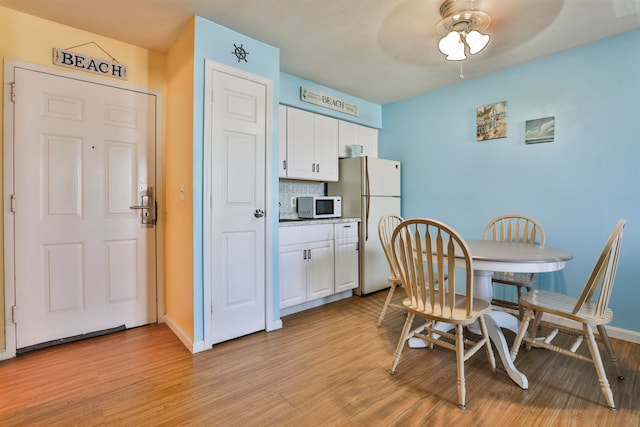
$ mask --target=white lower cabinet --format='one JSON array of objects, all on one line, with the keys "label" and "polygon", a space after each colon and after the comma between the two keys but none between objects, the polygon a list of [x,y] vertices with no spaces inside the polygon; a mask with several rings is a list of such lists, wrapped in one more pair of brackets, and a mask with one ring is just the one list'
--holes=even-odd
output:
[{"label": "white lower cabinet", "polygon": [[334,233],[333,224],[320,224],[318,225],[305,225],[289,227],[280,227],[279,231],[280,243],[279,253],[280,271],[280,308],[285,308],[315,299],[334,294]]},{"label": "white lower cabinet", "polygon": [[350,290],[358,287],[358,222],[342,222],[313,225],[298,225],[279,228],[280,309],[287,308]]},{"label": "white lower cabinet", "polygon": [[323,297],[328,296],[334,293],[334,247],[333,240],[329,241],[315,242],[308,244],[309,248],[307,254],[307,300],[311,300]]},{"label": "white lower cabinet", "polygon": [[334,241],[335,263],[335,293],[357,288],[359,283],[359,271],[358,234],[358,222],[351,222],[349,223],[338,223],[334,224]]}]

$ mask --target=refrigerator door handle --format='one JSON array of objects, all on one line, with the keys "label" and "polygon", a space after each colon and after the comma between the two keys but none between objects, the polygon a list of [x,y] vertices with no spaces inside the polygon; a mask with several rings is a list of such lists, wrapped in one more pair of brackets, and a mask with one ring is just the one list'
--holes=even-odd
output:
[{"label": "refrigerator door handle", "polygon": [[364,157],[365,165],[365,195],[366,199],[365,212],[365,241],[368,241],[369,231],[369,222],[370,200],[370,185],[368,165],[368,157],[366,156]]}]

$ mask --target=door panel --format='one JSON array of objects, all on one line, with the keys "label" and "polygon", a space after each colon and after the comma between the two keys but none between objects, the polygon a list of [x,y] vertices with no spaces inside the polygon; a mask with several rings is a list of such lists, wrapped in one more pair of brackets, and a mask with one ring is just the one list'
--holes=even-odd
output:
[{"label": "door panel", "polygon": [[17,348],[119,326],[133,327],[156,322],[156,246],[155,228],[141,228],[139,212],[128,207],[139,204],[139,193],[142,188],[155,187],[155,96],[138,92],[17,67],[15,71],[16,99],[14,106],[14,181],[16,204],[15,219],[15,274],[16,302],[19,318],[16,328]]},{"label": "door panel", "polygon": [[211,156],[208,160],[211,171],[210,193],[211,209],[211,259],[205,261],[211,263],[211,299],[210,336],[206,341],[216,343],[265,329],[265,202],[266,102],[266,87],[262,84],[221,71],[213,69],[209,75],[213,91],[210,121],[211,131],[211,140],[205,142],[211,146]]}]

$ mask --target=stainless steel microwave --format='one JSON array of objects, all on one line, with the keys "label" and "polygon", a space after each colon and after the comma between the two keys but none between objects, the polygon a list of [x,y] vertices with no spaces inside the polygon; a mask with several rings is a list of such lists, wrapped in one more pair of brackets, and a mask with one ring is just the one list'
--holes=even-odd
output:
[{"label": "stainless steel microwave", "polygon": [[326,218],[334,218],[342,216],[341,201],[341,196],[303,196],[297,198],[298,217],[303,218],[319,219]]}]

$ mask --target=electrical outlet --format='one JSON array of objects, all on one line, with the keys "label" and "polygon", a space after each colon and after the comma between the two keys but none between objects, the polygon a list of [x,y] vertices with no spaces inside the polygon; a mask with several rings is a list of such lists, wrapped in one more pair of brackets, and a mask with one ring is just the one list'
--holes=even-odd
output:
[{"label": "electrical outlet", "polygon": [[296,207],[297,202],[297,198],[295,197],[291,197],[290,204],[291,207]]}]

